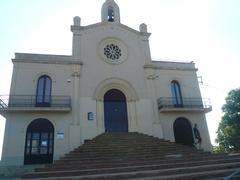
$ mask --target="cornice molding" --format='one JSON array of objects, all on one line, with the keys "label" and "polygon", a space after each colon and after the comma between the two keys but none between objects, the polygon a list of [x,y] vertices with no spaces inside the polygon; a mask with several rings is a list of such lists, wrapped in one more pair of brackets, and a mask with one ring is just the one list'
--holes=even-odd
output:
[{"label": "cornice molding", "polygon": [[[187,67],[189,65],[186,65],[186,67],[181,67],[177,66],[175,61],[172,65],[173,66],[164,66],[158,65],[158,66],[154,64],[146,64],[142,67],[145,69],[149,69],[160,70],[171,70],[186,71],[197,71],[198,69],[193,66],[194,67]],[[182,63],[181,66],[183,66]],[[170,61],[169,63],[171,63]]]},{"label": "cornice molding", "polygon": [[76,26],[72,25],[71,27],[71,31],[74,32],[81,31],[85,31],[93,29],[98,27],[105,26],[109,26],[118,27],[123,29],[127,31],[129,31],[139,36],[148,37],[146,38],[150,37],[151,33],[145,32],[140,32],[125,25],[120,23],[116,24],[114,24],[107,22],[102,22],[98,23],[86,26]]},{"label": "cornice molding", "polygon": [[12,61],[14,63],[22,62],[20,63],[30,63],[47,64],[56,64],[73,65],[71,64],[83,65],[83,63],[79,60],[81,59],[77,59],[72,56],[62,55],[57,55],[39,54],[31,54],[21,53],[17,53],[16,52],[14,60],[13,58]]}]

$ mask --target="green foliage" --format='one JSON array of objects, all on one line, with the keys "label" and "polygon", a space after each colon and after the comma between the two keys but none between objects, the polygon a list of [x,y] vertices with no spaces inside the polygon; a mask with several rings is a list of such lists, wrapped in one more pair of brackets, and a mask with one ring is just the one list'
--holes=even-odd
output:
[{"label": "green foliage", "polygon": [[217,133],[217,137],[216,142],[219,143],[219,147],[223,149],[227,152],[234,151],[240,151],[240,89],[236,89],[229,92],[227,98],[225,99],[227,103],[223,105],[222,110],[224,114],[218,128]]},{"label": "green foliage", "polygon": [[224,147],[220,146],[213,146],[212,151],[214,153],[224,153],[225,151]]}]

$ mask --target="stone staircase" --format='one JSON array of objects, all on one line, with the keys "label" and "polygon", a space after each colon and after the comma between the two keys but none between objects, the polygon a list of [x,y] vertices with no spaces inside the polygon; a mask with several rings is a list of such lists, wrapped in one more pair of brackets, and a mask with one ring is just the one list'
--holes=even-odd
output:
[{"label": "stone staircase", "polygon": [[36,169],[35,172],[25,174],[22,178],[25,179],[47,179],[55,180],[66,179],[64,180],[77,179],[91,180],[98,179],[141,179],[145,180],[162,179],[222,179],[240,168],[240,155],[231,156],[226,154],[213,154],[196,149],[192,147],[181,145],[138,133],[104,133],[67,154],[59,160],[54,161],[52,165],[47,165],[43,168]]}]

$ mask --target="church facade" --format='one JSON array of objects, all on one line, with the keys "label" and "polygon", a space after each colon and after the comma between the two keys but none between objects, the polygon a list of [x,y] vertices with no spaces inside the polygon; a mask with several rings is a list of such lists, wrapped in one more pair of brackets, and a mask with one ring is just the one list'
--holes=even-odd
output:
[{"label": "church facade", "polygon": [[211,107],[201,96],[194,62],[153,61],[150,54],[149,43],[150,34],[147,30],[146,24],[141,24],[138,31],[121,24],[119,6],[112,0],[106,0],[102,7],[102,22],[82,27],[80,17],[75,17],[71,30],[73,34],[73,40],[72,55],[67,56],[59,55],[36,54],[16,53],[12,61],[14,65],[10,93],[9,97],[2,97],[0,101],[0,112],[6,119],[6,123],[2,157],[2,163],[18,165],[29,164],[50,163],[87,141],[102,133],[123,132],[139,132],[174,142],[191,145],[195,142],[192,127],[197,123],[202,139],[202,148],[207,151],[212,150],[205,116],[207,112],[211,111]]}]

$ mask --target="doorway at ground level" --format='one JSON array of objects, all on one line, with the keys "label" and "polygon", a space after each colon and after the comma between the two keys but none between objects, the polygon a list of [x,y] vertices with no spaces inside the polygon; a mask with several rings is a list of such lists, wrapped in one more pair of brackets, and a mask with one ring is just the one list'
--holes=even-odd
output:
[{"label": "doorway at ground level", "polygon": [[26,137],[25,147],[24,160],[24,164],[41,164],[52,163],[53,161],[53,155],[54,127],[52,123],[49,120],[45,119],[36,119],[29,124],[27,128]]},{"label": "doorway at ground level", "polygon": [[194,142],[193,136],[192,127],[190,123],[187,119],[183,118],[179,118],[175,120],[174,125],[173,124],[174,130],[175,142],[178,143],[190,146],[193,146]]}]

